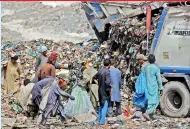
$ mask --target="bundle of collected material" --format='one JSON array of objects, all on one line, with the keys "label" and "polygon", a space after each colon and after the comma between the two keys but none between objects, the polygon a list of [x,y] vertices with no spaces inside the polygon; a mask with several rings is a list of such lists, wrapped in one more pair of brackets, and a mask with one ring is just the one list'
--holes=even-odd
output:
[{"label": "bundle of collected material", "polygon": [[79,87],[81,86],[76,85],[72,91],[71,95],[75,97],[76,99],[73,101],[69,100],[69,101],[65,107],[65,111],[64,109],[65,114],[69,117],[72,117],[73,116],[82,114],[87,113],[90,111],[95,112],[95,111],[92,104],[90,100],[90,97],[84,87]]}]

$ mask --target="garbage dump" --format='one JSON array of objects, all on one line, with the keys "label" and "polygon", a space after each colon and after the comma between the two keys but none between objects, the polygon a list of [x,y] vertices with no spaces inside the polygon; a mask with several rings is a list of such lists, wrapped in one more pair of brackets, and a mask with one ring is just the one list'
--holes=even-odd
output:
[{"label": "garbage dump", "polygon": [[[91,54],[89,49],[93,47],[93,44],[98,44],[98,42],[94,40],[90,41],[88,45],[84,46],[80,45],[68,45],[68,43],[58,43],[43,39],[39,39],[41,40],[37,40],[25,42],[9,43],[3,44],[2,51],[2,56],[5,61],[7,58],[7,54],[4,54],[15,50],[15,49],[19,50],[18,52],[22,53],[20,60],[21,60],[21,64],[23,68],[24,74],[25,75],[23,79],[29,78],[31,80],[34,75],[34,67],[33,69],[36,54],[32,54],[27,51],[31,50],[33,53],[37,53],[37,49],[40,44],[44,44],[52,51],[56,50],[60,53],[59,57],[59,61],[64,60],[64,62],[69,61],[71,58],[73,62],[77,61],[73,65],[73,69],[69,70],[70,72],[65,71],[61,70],[57,70],[57,74],[62,73],[60,72],[66,73],[70,76],[71,82],[70,86],[68,86],[65,90],[71,93],[71,94],[82,93],[83,99],[77,96],[80,101],[87,99],[87,105],[90,104],[89,95],[87,98],[87,93],[81,89],[80,90],[75,87],[76,93],[74,93],[74,85],[76,78],[82,80],[82,75],[80,72],[81,62],[86,60],[93,62],[94,66],[99,63],[98,57],[104,59],[102,52],[108,52],[108,49],[105,49],[106,45],[105,44],[100,46],[95,53]],[[24,110],[13,95],[3,94],[2,97],[2,116],[7,122],[7,119],[5,118],[14,119],[14,124],[10,124],[7,126],[22,127],[29,126],[32,128],[36,126],[35,121],[26,117],[22,112]],[[133,106],[132,95],[128,88],[124,86],[121,92],[122,100],[122,107],[125,115],[119,116],[116,118],[112,118],[108,119],[110,122],[107,127],[116,127],[121,126],[126,127],[131,126],[131,128],[137,126],[143,125],[143,122],[139,122],[138,120],[129,121],[127,116],[131,116],[133,112]],[[84,111],[82,114],[85,118],[91,116],[93,121],[96,116],[92,113],[93,111],[92,105],[89,106],[92,107],[88,109],[84,115]],[[88,122],[89,119],[85,119],[80,115],[73,117],[80,122],[84,121]],[[163,118],[160,120],[168,120],[168,126],[174,126],[170,123],[174,120],[167,118]],[[91,123],[90,122],[88,125],[81,125],[90,128],[98,126]],[[182,121],[180,126],[185,126],[182,124],[190,121],[188,119],[187,121],[176,119],[176,121]],[[55,119],[51,120],[47,125],[52,122],[58,121]],[[150,125],[154,127],[159,126],[160,128],[160,122],[158,122],[159,125]],[[70,123],[64,125],[70,126],[70,125],[74,126],[75,125]],[[62,49],[56,48],[61,44]],[[73,53],[71,54],[63,54],[62,50],[66,53]],[[84,56],[89,55],[93,55],[88,58]],[[71,48],[75,48],[75,54],[73,49],[68,49]],[[66,104],[70,105],[71,101]],[[17,118],[19,118],[25,119],[23,120]],[[123,121],[120,124],[119,121]],[[78,101],[74,102],[77,104]],[[146,121],[144,124],[147,125]],[[53,45],[49,45],[52,43]],[[81,57],[79,61],[79,57]],[[76,77],[76,73],[78,74]],[[80,109],[84,110],[83,108]]]},{"label": "garbage dump", "polygon": [[[67,100],[62,100],[62,104],[66,107],[64,111],[69,120],[64,123],[59,121],[57,117],[51,117],[46,124],[45,127],[56,128],[112,128],[152,128],[156,129],[177,128],[190,128],[190,118],[170,118],[163,116],[158,108],[156,112],[158,119],[152,122],[144,120],[141,112],[138,112],[133,103],[133,93],[135,89],[134,84],[140,72],[140,67],[136,61],[136,54],[142,54],[146,55],[147,51],[146,19],[141,15],[136,17],[119,19],[111,22],[111,26],[108,40],[101,44],[95,39],[88,40],[74,45],[72,42],[56,42],[52,40],[42,39],[27,41],[14,42],[12,41],[2,43],[1,53],[2,57],[2,64],[6,64],[10,52],[17,52],[23,73],[22,80],[23,81],[27,79],[32,80],[35,75],[35,70],[34,66],[35,62],[35,58],[38,54],[38,49],[42,44],[48,47],[48,55],[53,51],[58,52],[58,63],[62,64],[69,63],[73,66],[66,70],[56,70],[57,75],[64,73],[70,78],[69,86],[65,87],[63,90],[75,97],[75,101]],[[91,62],[94,68],[99,69],[103,64],[103,60],[111,58],[115,60],[118,68],[122,71],[122,83],[121,96],[122,114],[117,116],[109,117],[108,116],[106,125],[101,126],[96,123],[97,116],[97,112],[94,108],[89,95],[86,84],[84,81],[83,75],[84,67],[88,67]],[[18,99],[13,95],[4,93],[4,88],[2,83],[2,115],[4,127],[37,128],[42,128],[37,125],[35,120],[30,117],[26,117],[25,110],[27,110],[26,106],[26,100]],[[149,37],[148,45],[150,48],[160,16],[161,11],[157,9],[153,14],[151,26],[151,31]],[[25,84],[22,84],[20,93],[23,93],[22,88]],[[2,68],[2,75],[6,72]],[[30,91],[32,86],[28,86],[28,90]],[[25,96],[30,97],[27,93]],[[2,80],[4,80],[4,76],[2,76]]]},{"label": "garbage dump", "polygon": [[[116,55],[113,55],[116,59],[118,63],[119,67],[122,71],[124,79],[124,84],[128,86],[131,91],[134,91],[134,86],[133,88],[134,82],[134,77],[136,77],[139,73],[139,68],[140,68],[135,59],[137,54],[142,54],[146,55],[147,53],[147,42],[146,21],[146,17],[142,16],[137,16],[139,17],[129,18],[125,18],[114,21],[110,24],[112,24],[109,35],[109,41],[107,41],[110,47],[110,52],[115,52]],[[161,13],[161,9],[153,15],[152,20],[151,29],[148,41],[148,45],[150,49],[151,45],[154,35],[157,25]]]},{"label": "garbage dump", "polygon": [[[49,50],[49,52],[57,50],[56,51],[58,54],[58,60],[60,64],[62,63],[69,62],[73,63],[72,69],[68,70],[58,70],[56,71],[57,75],[61,74],[62,73],[66,73],[69,77],[71,82],[70,86],[66,87],[64,90],[70,93],[73,89],[75,87],[74,84],[76,80],[81,78],[82,74],[81,72],[80,74],[81,61],[86,59],[82,55],[87,55],[90,50],[84,52],[84,47],[80,44],[73,44],[66,42],[64,42],[60,43],[51,41],[51,40],[40,39],[38,40],[29,41],[21,42],[14,42],[16,43],[9,42],[3,43],[2,48],[2,59],[5,65],[8,60],[8,57],[9,53],[17,51],[17,52],[20,56],[19,61],[22,67],[22,72],[23,70],[24,75],[22,79],[23,81],[27,79],[31,80],[34,78],[35,70],[34,71],[35,57],[36,57],[38,53],[38,49],[40,45],[46,45]],[[3,112],[7,113],[9,114],[3,114],[3,117],[10,117],[17,118],[20,114],[23,118],[24,116],[27,108],[26,104],[28,103],[26,98],[30,97],[28,93],[24,93],[25,96],[23,100],[22,95],[18,96],[18,99],[13,96],[15,95],[11,95],[4,93],[4,87],[2,87],[3,95],[4,96],[2,100],[3,103],[2,108]],[[82,99],[82,98],[87,102],[87,106],[89,106],[89,110],[87,112],[86,110],[82,112],[76,112],[75,115],[78,114],[91,112],[95,112],[90,100],[89,96],[85,90],[81,90],[82,95],[79,99],[77,95],[78,101],[76,99],[76,103]],[[99,42],[96,41],[98,40],[91,40],[90,39],[89,44],[86,45],[85,49],[90,49]],[[33,86],[31,82],[26,88],[23,84],[22,84],[20,92],[21,93],[23,93],[22,88],[26,89],[23,91],[31,91],[32,86]],[[93,120],[96,119],[96,118],[97,117],[92,114]],[[32,118],[30,122],[30,124],[34,124]],[[80,108],[83,110],[84,106]],[[61,47],[60,49],[60,44],[62,44]],[[80,59],[77,57],[81,57]],[[68,112],[71,113],[72,115],[72,112]],[[89,116],[88,113],[87,116]],[[17,126],[20,127],[20,125]]]}]

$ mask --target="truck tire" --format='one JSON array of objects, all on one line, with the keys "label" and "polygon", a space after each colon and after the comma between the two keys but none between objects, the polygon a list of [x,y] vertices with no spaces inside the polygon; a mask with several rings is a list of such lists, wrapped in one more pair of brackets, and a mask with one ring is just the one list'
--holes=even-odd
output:
[{"label": "truck tire", "polygon": [[190,94],[187,88],[183,83],[175,81],[171,81],[171,82],[166,83],[164,87],[163,94],[161,97],[161,100],[160,105],[161,109],[164,114],[165,115],[171,117],[186,117],[188,115],[190,107]]}]

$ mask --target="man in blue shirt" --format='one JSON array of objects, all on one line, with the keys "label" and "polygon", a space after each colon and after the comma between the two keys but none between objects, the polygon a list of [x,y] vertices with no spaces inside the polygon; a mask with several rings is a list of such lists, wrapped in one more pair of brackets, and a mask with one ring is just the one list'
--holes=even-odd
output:
[{"label": "man in blue shirt", "polygon": [[116,105],[116,115],[120,115],[122,113],[121,110],[121,106],[120,101],[121,97],[120,93],[121,85],[121,71],[117,68],[115,68],[115,61],[113,60],[111,60],[111,66],[109,70],[110,71],[111,83],[111,107],[109,112],[112,114],[113,110],[114,102]]}]

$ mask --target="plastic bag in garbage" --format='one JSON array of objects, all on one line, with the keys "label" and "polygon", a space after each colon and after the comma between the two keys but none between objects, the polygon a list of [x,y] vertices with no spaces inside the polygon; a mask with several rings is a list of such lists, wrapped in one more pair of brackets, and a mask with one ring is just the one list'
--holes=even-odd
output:
[{"label": "plastic bag in garbage", "polygon": [[36,52],[32,50],[28,50],[27,53],[32,56],[35,57],[37,56],[37,53]]},{"label": "plastic bag in garbage", "polygon": [[12,106],[13,110],[17,111],[18,112],[22,112],[22,108],[18,105],[17,104],[13,104]]},{"label": "plastic bag in garbage", "polygon": [[65,107],[64,112],[64,113],[67,117],[71,117],[77,115],[85,113],[88,113],[90,109],[91,110],[94,111],[95,113],[95,111],[92,104],[90,100],[90,97],[85,89],[86,88],[84,88],[77,86],[72,90],[72,91],[71,95],[75,97],[75,98],[74,102],[73,100],[69,100]]}]

